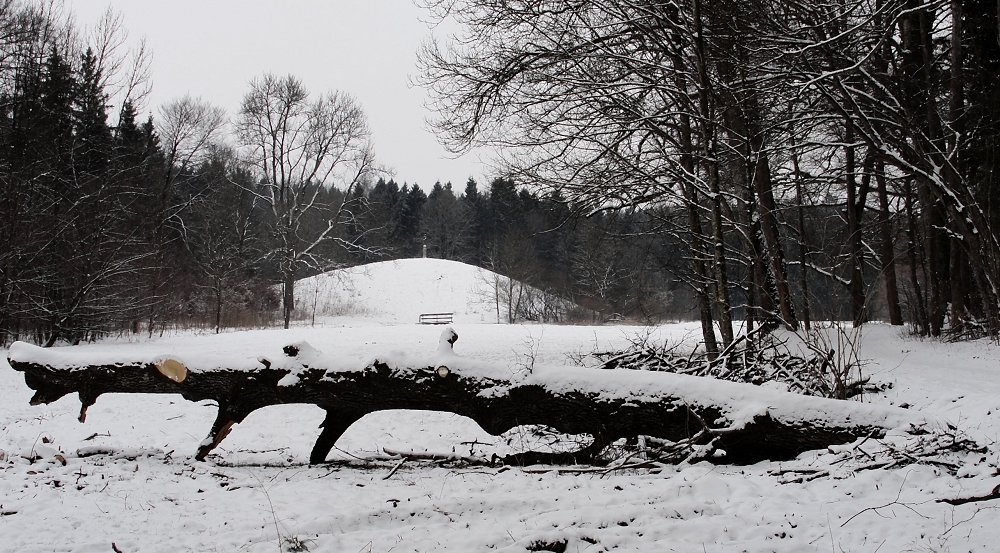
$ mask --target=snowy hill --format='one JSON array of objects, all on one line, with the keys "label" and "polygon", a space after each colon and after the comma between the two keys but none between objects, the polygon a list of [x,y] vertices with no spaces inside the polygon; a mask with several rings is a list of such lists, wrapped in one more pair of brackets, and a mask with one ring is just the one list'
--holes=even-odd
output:
[{"label": "snowy hill", "polygon": [[456,323],[506,322],[510,312],[517,312],[517,318],[543,318],[541,313],[546,310],[564,313],[571,306],[568,302],[545,295],[541,291],[488,270],[455,261],[425,258],[378,262],[329,272],[297,281],[295,293],[296,310],[299,317],[306,318],[345,315],[363,316],[368,319],[390,323],[416,323],[421,313],[453,312]]}]

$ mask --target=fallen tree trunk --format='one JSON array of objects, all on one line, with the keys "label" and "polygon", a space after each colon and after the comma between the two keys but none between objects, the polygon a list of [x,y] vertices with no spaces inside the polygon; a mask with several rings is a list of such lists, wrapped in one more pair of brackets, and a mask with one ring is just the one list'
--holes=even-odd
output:
[{"label": "fallen tree trunk", "polygon": [[494,436],[521,425],[544,425],[568,434],[590,434],[594,443],[577,453],[558,455],[527,452],[504,459],[511,463],[589,462],[606,445],[622,437],[642,435],[683,443],[718,462],[744,463],[789,459],[805,451],[850,442],[860,437],[884,435],[887,430],[915,421],[915,415],[903,410],[797,395],[748,385],[666,373],[572,367],[540,367],[513,378],[507,368],[456,356],[451,349],[458,335],[447,328],[437,354],[424,357],[382,357],[360,367],[342,367],[344,361],[322,353],[303,343],[284,347],[283,354],[259,358],[254,368],[238,362],[223,368],[202,362],[161,357],[110,362],[66,348],[61,351],[17,343],[10,348],[10,366],[24,373],[26,384],[35,391],[31,404],[49,403],[76,391],[82,403],[80,421],[85,421],[87,409],[104,393],[176,393],[191,401],[212,400],[218,403],[218,414],[207,437],[198,447],[196,458],[202,461],[226,436],[232,427],[257,409],[272,405],[298,403],[315,404],[327,412],[309,462],[322,463],[342,433],[365,414],[388,409],[442,410],[469,417]]}]

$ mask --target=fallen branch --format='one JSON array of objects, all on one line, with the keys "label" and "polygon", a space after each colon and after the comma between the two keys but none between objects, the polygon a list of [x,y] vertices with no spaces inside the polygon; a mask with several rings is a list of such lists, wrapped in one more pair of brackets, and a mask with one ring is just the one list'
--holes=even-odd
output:
[{"label": "fallen branch", "polygon": [[387,475],[383,477],[383,480],[387,480],[391,478],[408,459],[408,458],[404,456],[399,461],[391,470]]},{"label": "fallen branch", "polygon": [[947,503],[955,506],[970,503],[988,501],[1000,499],[1000,484],[998,484],[992,491],[984,495],[955,498],[948,498],[938,499],[937,502],[942,503]]},{"label": "fallen branch", "polygon": [[402,458],[412,460],[441,461],[452,461],[478,465],[489,465],[491,460],[483,458],[450,453],[423,452],[405,451],[383,448],[383,453],[393,458]]}]

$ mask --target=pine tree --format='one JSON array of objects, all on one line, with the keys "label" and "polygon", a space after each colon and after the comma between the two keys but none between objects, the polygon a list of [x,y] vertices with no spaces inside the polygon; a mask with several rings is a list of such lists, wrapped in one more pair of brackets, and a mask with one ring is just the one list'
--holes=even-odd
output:
[{"label": "pine tree", "polygon": [[44,64],[42,77],[39,88],[39,115],[35,122],[38,126],[37,134],[39,138],[39,153],[45,161],[55,168],[58,175],[65,176],[71,174],[71,167],[73,139],[73,104],[76,85],[72,69],[54,47]]},{"label": "pine tree", "polygon": [[467,182],[464,192],[460,199],[464,205],[467,218],[468,236],[466,251],[463,257],[467,262],[479,266],[485,265],[488,248],[489,213],[486,198],[479,192],[477,184],[474,178],[470,177]]},{"label": "pine tree", "polygon": [[501,238],[508,230],[517,226],[521,209],[519,202],[518,193],[513,179],[506,179],[501,177],[493,180],[490,186],[489,201],[492,218],[490,232],[494,241]]},{"label": "pine tree", "polygon": [[436,182],[428,197],[421,217],[420,232],[427,245],[429,255],[444,259],[457,259],[465,243],[468,219],[462,205],[455,196],[450,182],[442,186],[440,182]]},{"label": "pine tree", "polygon": [[107,124],[107,116],[108,100],[102,86],[102,73],[93,50],[88,48],[83,55],[74,98],[74,130],[75,138],[74,167],[83,174],[97,177],[101,177],[107,173],[112,140],[111,131]]},{"label": "pine tree", "polygon": [[422,238],[419,234],[422,210],[427,200],[427,196],[417,184],[410,186],[404,184],[399,195],[404,199],[400,215],[399,231],[401,254],[407,257],[419,256],[422,244]]},{"label": "pine tree", "polygon": [[387,180],[380,178],[372,189],[368,196],[368,201],[370,221],[365,226],[370,229],[375,229],[371,234],[370,240],[373,245],[381,249],[391,251],[398,251],[400,235],[400,221],[403,205],[403,201],[398,184],[393,179]]}]

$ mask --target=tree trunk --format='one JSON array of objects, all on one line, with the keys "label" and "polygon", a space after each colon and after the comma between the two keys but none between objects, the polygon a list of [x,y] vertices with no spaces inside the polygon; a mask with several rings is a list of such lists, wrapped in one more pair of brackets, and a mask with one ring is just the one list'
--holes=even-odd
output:
[{"label": "tree trunk", "polygon": [[[328,412],[309,461],[322,462],[341,434],[355,421],[367,413],[389,409],[441,410],[469,417],[494,436],[525,424],[546,425],[562,433],[592,435],[591,450],[629,436],[646,435],[676,442],[690,441],[711,451],[714,462],[743,463],[793,458],[804,451],[850,442],[860,437],[881,437],[887,430],[916,420],[917,416],[906,410],[798,395],[741,384],[660,372],[590,369],[575,367],[534,367],[532,373],[513,378],[504,364],[494,366],[456,356],[450,350],[458,335],[447,328],[436,356],[411,357],[407,366],[376,360],[360,368],[329,368],[338,363],[303,343],[284,347],[285,356],[259,357],[261,365],[257,369],[186,366],[164,357],[89,364],[86,352],[45,350],[19,341],[10,348],[10,366],[24,373],[26,384],[35,391],[31,404],[47,404],[75,391],[82,401],[80,420],[85,421],[87,410],[103,393],[153,393],[178,394],[190,401],[215,400],[220,408],[208,436],[199,446],[196,458],[202,461],[234,427],[255,410],[272,405],[295,403],[315,404]],[[527,459],[550,462],[558,458],[541,455],[520,455],[507,458],[514,463]]]},{"label": "tree trunk", "polygon": [[[931,16],[925,7],[915,0],[906,0],[907,13],[900,18],[900,33],[902,45],[901,65],[906,107],[909,115],[917,125],[914,141],[917,156],[926,159],[932,159],[933,152],[929,150],[940,135],[932,100],[934,83],[930,73],[931,53]],[[939,336],[943,326],[945,312],[948,263],[948,238],[945,230],[945,211],[930,176],[918,175],[916,180],[927,274],[929,332],[933,336]]]},{"label": "tree trunk", "polygon": [[[960,143],[964,136],[964,119],[962,115],[964,104],[962,37],[962,4],[960,0],[951,0],[951,39],[950,58],[948,128],[951,143],[948,163],[949,167],[944,172],[946,183],[952,190],[958,190],[963,184],[960,151]],[[952,242],[950,250],[949,270],[950,282],[950,316],[949,325],[952,332],[962,332],[969,317],[967,306],[968,293],[971,286],[968,272],[968,257],[962,249],[964,244]],[[975,243],[965,244],[966,248],[977,247]]]},{"label": "tree trunk", "polygon": [[760,202],[760,215],[761,229],[769,255],[771,273],[777,293],[778,304],[784,324],[791,330],[798,330],[798,322],[791,296],[784,253],[780,240],[777,218],[777,206],[774,198],[773,187],[768,157],[764,150],[762,133],[755,132],[755,142],[759,141],[753,151],[754,175],[753,180],[756,194]]},{"label": "tree trunk", "polygon": [[719,351],[715,333],[711,304],[711,296],[709,292],[712,281],[705,262],[706,253],[703,248],[705,244],[705,237],[702,230],[702,225],[697,203],[698,199],[697,193],[693,184],[686,184],[685,189],[691,239],[691,249],[692,261],[697,287],[695,291],[698,306],[704,344],[707,352],[714,354]]},{"label": "tree trunk", "polygon": [[[709,256],[706,250],[707,241],[703,231],[698,193],[695,183],[690,180],[682,184],[688,215],[688,229],[690,233],[690,246],[694,276],[697,285],[695,291],[705,350],[713,357],[719,350],[715,333],[710,291],[711,281],[706,261]],[[693,178],[696,173],[694,157],[696,151],[693,144],[691,120],[689,114],[683,113],[680,118],[680,143],[682,150],[681,165],[687,178]],[[677,73],[675,84],[680,91],[688,89],[680,76],[683,65],[678,57],[674,56],[672,60]]]},{"label": "tree trunk", "polygon": [[718,309],[719,326],[724,348],[732,343],[734,338],[724,231],[723,226],[722,199],[717,153],[717,142],[713,109],[711,105],[711,85],[708,74],[706,53],[701,16],[701,0],[696,0],[693,4],[693,17],[695,28],[696,62],[698,75],[697,94],[701,119],[700,130],[701,153],[704,159],[709,187],[712,217],[711,223],[714,255],[713,264],[713,274],[715,282],[715,296]]},{"label": "tree trunk", "polygon": [[730,299],[727,257],[725,249],[725,238],[723,226],[722,203],[722,197],[719,182],[718,168],[716,163],[709,161],[709,178],[712,196],[712,236],[714,244],[714,251],[713,266],[715,281],[715,295],[719,313],[719,323],[724,347],[732,343],[734,339],[732,316],[732,309]]},{"label": "tree trunk", "polygon": [[926,276],[926,267],[920,254],[923,251],[920,246],[920,240],[917,217],[913,205],[913,196],[912,185],[908,184],[904,197],[907,226],[907,251],[910,271],[910,279],[912,290],[912,296],[910,308],[911,315],[921,336],[930,336],[930,324],[926,298],[919,277],[921,269]]},{"label": "tree trunk", "polygon": [[897,280],[895,268],[894,235],[892,227],[884,167],[884,163],[876,158],[875,165],[875,175],[879,207],[878,225],[879,241],[879,263],[883,277],[890,324],[898,326],[904,324],[900,306]]},{"label": "tree trunk", "polygon": [[[740,222],[746,226],[746,245],[752,283],[747,295],[747,333],[752,332],[755,318],[759,321],[760,325],[772,330],[780,326],[780,317],[776,307],[776,288],[770,275],[762,242],[762,231],[757,206],[757,201],[753,188],[743,179],[737,179],[743,181],[737,183],[743,193],[745,220]],[[754,318],[754,311],[758,311],[760,316]],[[737,171],[742,171],[746,168],[740,167]]]},{"label": "tree trunk", "polygon": [[[863,280],[863,268],[864,256],[861,226],[861,220],[864,212],[865,194],[859,189],[857,179],[857,167],[854,142],[855,138],[853,122],[849,116],[845,120],[845,165],[846,197],[845,208],[847,224],[848,271],[850,275],[848,287],[851,299],[853,327],[860,327],[867,319],[867,312],[865,288]],[[871,156],[865,163],[865,169],[867,170]],[[871,178],[866,170],[865,179]]]},{"label": "tree trunk", "polygon": [[291,317],[294,309],[294,289],[296,277],[296,262],[294,250],[289,247],[285,251],[285,258],[283,261],[282,273],[283,295],[282,305],[283,309],[283,328],[288,329],[290,326]]},{"label": "tree trunk", "polygon": [[807,263],[808,259],[808,246],[806,238],[804,215],[804,201],[801,178],[802,176],[799,164],[799,157],[796,149],[793,145],[791,156],[793,167],[793,177],[795,185],[796,197],[799,246],[799,257],[801,280],[802,302],[802,319],[804,330],[808,333],[811,329],[811,314],[808,281]]},{"label": "tree trunk", "polygon": [[215,281],[215,333],[218,334],[221,332],[222,313],[223,296],[222,279],[216,276]]}]

